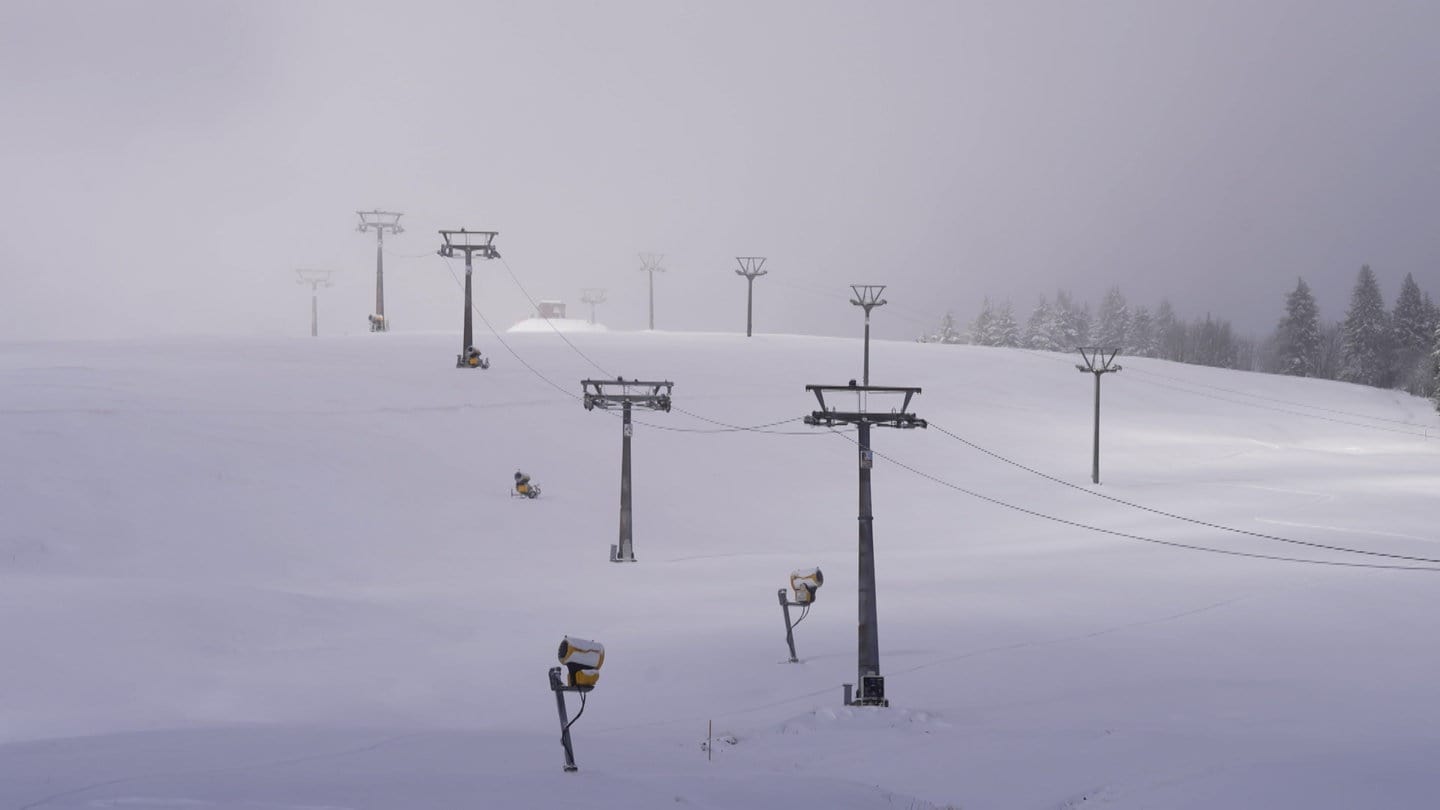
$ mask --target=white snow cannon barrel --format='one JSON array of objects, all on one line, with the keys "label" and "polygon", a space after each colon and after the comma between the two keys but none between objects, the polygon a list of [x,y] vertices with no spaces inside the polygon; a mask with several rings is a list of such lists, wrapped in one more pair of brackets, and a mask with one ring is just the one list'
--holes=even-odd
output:
[{"label": "white snow cannon barrel", "polygon": [[565,636],[559,646],[558,655],[559,661],[566,669],[566,682],[569,687],[586,688],[593,688],[598,679],[605,655],[603,645],[595,641]]},{"label": "white snow cannon barrel", "polygon": [[808,605],[814,602],[817,590],[823,583],[823,575],[819,567],[807,569],[798,569],[792,572],[790,576],[791,586],[795,595],[795,602],[800,605]]}]

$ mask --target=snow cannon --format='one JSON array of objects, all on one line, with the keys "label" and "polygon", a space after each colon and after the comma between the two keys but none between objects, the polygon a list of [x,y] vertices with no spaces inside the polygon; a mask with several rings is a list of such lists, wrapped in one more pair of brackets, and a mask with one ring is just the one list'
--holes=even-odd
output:
[{"label": "snow cannon", "polygon": [[457,368],[478,368],[484,370],[490,367],[490,360],[484,357],[475,346],[468,346],[466,351],[457,356]]},{"label": "snow cannon", "polygon": [[559,661],[566,670],[566,685],[571,688],[587,690],[593,688],[598,681],[599,671],[603,665],[605,654],[603,645],[597,642],[565,636],[560,644],[558,652]]},{"label": "snow cannon", "polygon": [[387,331],[387,327],[386,316],[379,314],[370,314],[368,317],[371,332],[382,332]]},{"label": "snow cannon", "polygon": [[[569,729],[584,712],[587,694],[594,688],[604,661],[604,647],[598,642],[566,636],[562,639],[558,652],[559,666],[550,668],[548,672],[549,685],[556,697],[562,744],[564,751],[564,771],[569,772],[577,771]],[[565,698],[565,692],[577,692],[580,698],[580,708],[573,719],[569,718]]]},{"label": "snow cannon", "polygon": [[791,586],[795,595],[795,603],[802,606],[806,606],[815,602],[816,592],[823,583],[823,575],[819,567],[807,569],[798,569],[791,572],[790,577]]},{"label": "snow cannon", "polygon": [[[794,593],[794,602],[787,600],[787,591],[783,588],[778,589],[777,595],[782,611],[786,628],[786,640],[790,655],[789,663],[798,663],[793,636],[793,630],[808,614],[809,609],[815,600],[816,592],[823,583],[823,573],[817,568],[799,569],[790,572],[790,583]],[[791,621],[790,607],[798,607],[802,609],[799,618]]]}]

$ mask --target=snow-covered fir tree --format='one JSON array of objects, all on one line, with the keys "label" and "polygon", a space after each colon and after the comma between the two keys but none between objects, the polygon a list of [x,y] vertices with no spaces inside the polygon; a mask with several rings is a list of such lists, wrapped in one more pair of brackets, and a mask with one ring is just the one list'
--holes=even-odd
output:
[{"label": "snow-covered fir tree", "polygon": [[1432,397],[1437,409],[1440,410],[1440,323],[1437,324],[1433,337],[1433,347],[1430,366],[1431,372],[1430,382]]},{"label": "snow-covered fir tree", "polygon": [[1051,330],[1054,322],[1053,311],[1046,297],[1042,295],[1027,322],[1022,344],[1027,348],[1045,351],[1060,351],[1061,347],[1054,338]]},{"label": "snow-covered fir tree", "polygon": [[1169,301],[1163,298],[1157,309],[1155,320],[1156,337],[1159,344],[1158,356],[1164,359],[1179,362],[1184,361],[1186,342],[1186,327],[1179,319]]},{"label": "snow-covered fir tree", "polygon": [[1103,347],[1123,348],[1129,344],[1130,315],[1126,300],[1117,286],[1112,286],[1106,292],[1100,306],[1094,336],[1096,344]]},{"label": "snow-covered fir tree", "polygon": [[1391,320],[1391,332],[1393,352],[1393,380],[1411,393],[1419,395],[1428,393],[1430,373],[1428,366],[1429,356],[1432,347],[1434,328],[1431,322],[1431,305],[1426,301],[1412,275],[1407,273],[1398,296]]},{"label": "snow-covered fir tree", "polygon": [[1436,411],[1440,411],[1440,323],[1437,323],[1433,347],[1430,351],[1430,395],[1436,405]]},{"label": "snow-covered fir tree", "polygon": [[1391,341],[1389,321],[1375,274],[1367,264],[1361,267],[1352,295],[1351,303],[1343,324],[1343,361],[1340,379],[1361,384],[1384,387],[1390,380],[1390,351]]},{"label": "snow-covered fir tree", "polygon": [[1131,310],[1128,343],[1125,347],[1126,353],[1131,356],[1148,357],[1157,357],[1159,353],[1159,344],[1156,332],[1154,318],[1147,307],[1137,306]]},{"label": "snow-covered fir tree", "polygon": [[1294,290],[1286,296],[1286,313],[1278,324],[1276,333],[1277,371],[1282,374],[1305,377],[1318,376],[1321,344],[1321,338],[1317,305],[1308,285],[1300,277]]},{"label": "snow-covered fir tree", "polygon": [[1393,335],[1396,348],[1402,350],[1428,351],[1432,336],[1429,321],[1431,315],[1425,299],[1412,274],[1407,273],[1396,301],[1393,316]]},{"label": "snow-covered fir tree", "polygon": [[1081,346],[1088,345],[1090,318],[1088,307],[1074,301],[1068,291],[1060,290],[1056,295],[1053,315],[1052,336],[1062,351],[1072,351]]},{"label": "snow-covered fir tree", "polygon": [[990,341],[987,345],[1007,347],[1018,347],[1020,343],[1020,329],[1014,315],[1011,303],[1007,300],[995,311],[990,323]]},{"label": "snow-covered fir tree", "polygon": [[1230,323],[1223,319],[1214,318],[1207,313],[1203,320],[1197,319],[1187,330],[1190,334],[1185,362],[1225,368],[1237,368],[1240,357],[1240,346]]},{"label": "snow-covered fir tree", "polygon": [[1343,324],[1339,322],[1331,322],[1320,325],[1320,345],[1317,362],[1316,377],[1333,380],[1338,379],[1343,365]]},{"label": "snow-covered fir tree", "polygon": [[992,336],[992,322],[995,316],[994,306],[987,297],[983,302],[981,311],[971,323],[968,330],[969,342],[976,345],[993,345],[986,342]]},{"label": "snow-covered fir tree", "polygon": [[921,338],[919,342],[924,342],[948,344],[959,344],[964,342],[964,337],[957,326],[952,312],[947,311],[937,328],[929,334]]}]

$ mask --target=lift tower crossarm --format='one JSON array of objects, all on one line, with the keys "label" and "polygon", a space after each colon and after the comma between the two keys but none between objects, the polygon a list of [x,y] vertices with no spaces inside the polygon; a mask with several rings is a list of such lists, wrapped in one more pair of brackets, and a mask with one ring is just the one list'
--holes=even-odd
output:
[{"label": "lift tower crossarm", "polygon": [[671,393],[674,383],[670,381],[647,381],[618,379],[612,380],[582,379],[585,409],[592,410],[597,407],[606,410],[627,405],[636,405],[652,410],[668,412],[671,408]]},{"label": "lift tower crossarm", "polygon": [[[832,427],[839,424],[858,424],[862,419],[874,425],[902,428],[927,428],[929,423],[907,412],[913,396],[922,392],[920,387],[806,385],[806,390],[814,393],[821,409],[804,418],[805,423],[814,426]],[[824,397],[826,391],[841,391],[862,394],[877,393],[903,396],[902,404],[897,412],[841,411],[827,406]]]}]

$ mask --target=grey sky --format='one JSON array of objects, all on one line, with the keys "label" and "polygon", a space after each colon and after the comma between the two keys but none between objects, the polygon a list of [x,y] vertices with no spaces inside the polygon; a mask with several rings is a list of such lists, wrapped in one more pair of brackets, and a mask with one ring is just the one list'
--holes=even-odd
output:
[{"label": "grey sky", "polygon": [[[659,328],[743,330],[744,282],[733,274],[734,255],[768,255],[770,275],[757,281],[757,330],[850,334],[860,317],[843,299],[850,282],[888,283],[891,306],[875,314],[878,336],[910,338],[950,308],[967,320],[984,297],[1012,300],[1023,318],[1038,295],[1062,286],[1094,302],[1111,283],[1142,304],[1168,296],[1184,316],[1215,312],[1254,332],[1270,329],[1297,274],[1312,282],[1326,317],[1340,316],[1360,263],[1372,264],[1390,304],[1406,271],[1440,298],[1440,5],[1420,2],[571,3],[7,2],[0,6],[0,211],[7,226],[0,240],[1,338],[188,333],[305,334],[309,293],[293,284],[293,267],[320,266],[344,271],[322,296],[323,332],[364,331],[373,296],[373,238],[354,232],[357,207],[405,210],[408,232],[387,243],[397,255],[433,253],[441,226],[499,229],[499,249],[535,296],[567,298],[578,313],[581,286],[609,288],[600,317],[618,329],[645,325],[645,284],[635,253],[664,252],[669,273],[656,279]],[[459,329],[459,292],[438,258],[387,259],[387,308],[398,329]],[[505,326],[529,309],[498,262],[479,272],[481,308]]]}]

